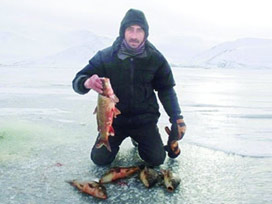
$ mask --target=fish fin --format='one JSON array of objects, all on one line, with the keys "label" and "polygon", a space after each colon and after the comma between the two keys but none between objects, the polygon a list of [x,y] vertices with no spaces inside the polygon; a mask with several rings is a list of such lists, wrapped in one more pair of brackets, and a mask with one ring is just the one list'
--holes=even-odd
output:
[{"label": "fish fin", "polygon": [[97,112],[97,107],[96,107],[93,113],[94,114],[98,113]]},{"label": "fish fin", "polygon": [[108,140],[104,140],[100,139],[99,140],[95,147],[98,149],[102,147],[104,145],[107,149],[107,150],[111,152],[111,148]]},{"label": "fish fin", "polygon": [[110,126],[109,129],[109,134],[110,136],[114,136],[115,134],[115,132],[112,126]]},{"label": "fish fin", "polygon": [[113,111],[113,115],[115,119],[117,115],[121,114],[120,110],[118,108],[114,107]]}]

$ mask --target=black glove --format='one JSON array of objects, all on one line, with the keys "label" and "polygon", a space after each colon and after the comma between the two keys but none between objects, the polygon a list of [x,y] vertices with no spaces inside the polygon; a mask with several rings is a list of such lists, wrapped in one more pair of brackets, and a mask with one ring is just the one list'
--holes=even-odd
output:
[{"label": "black glove", "polygon": [[183,137],[186,131],[186,126],[184,121],[183,118],[180,118],[172,122],[170,135],[169,136],[169,140],[181,140]]},{"label": "black glove", "polygon": [[180,150],[178,144],[178,140],[180,140],[182,139],[184,135],[186,130],[186,126],[184,121],[182,117],[173,122],[170,120],[172,123],[171,130],[167,127],[164,128],[169,136],[167,144],[164,148],[168,152],[168,156],[172,158],[176,158],[180,153]]}]

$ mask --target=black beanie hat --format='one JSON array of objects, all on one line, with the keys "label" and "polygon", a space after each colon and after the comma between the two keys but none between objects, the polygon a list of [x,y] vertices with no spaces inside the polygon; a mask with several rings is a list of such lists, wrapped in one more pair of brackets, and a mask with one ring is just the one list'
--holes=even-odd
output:
[{"label": "black beanie hat", "polygon": [[119,34],[121,38],[124,38],[124,33],[126,28],[132,25],[136,25],[134,24],[141,26],[141,27],[145,32],[145,38],[147,38],[149,34],[149,27],[147,21],[143,12],[139,10],[133,9],[129,9],[126,14],[125,16],[121,22],[120,31],[119,29]]}]

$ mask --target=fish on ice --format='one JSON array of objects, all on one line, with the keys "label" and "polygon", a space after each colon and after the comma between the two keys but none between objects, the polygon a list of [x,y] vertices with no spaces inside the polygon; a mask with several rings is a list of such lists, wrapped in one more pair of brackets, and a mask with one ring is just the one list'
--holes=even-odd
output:
[{"label": "fish on ice", "polygon": [[120,179],[127,178],[131,176],[140,171],[140,167],[138,166],[132,166],[130,167],[115,167],[111,168],[108,172],[103,175],[99,181],[101,183],[108,183],[113,182]]},{"label": "fish on ice", "polygon": [[152,187],[153,186],[158,182],[162,180],[162,176],[161,172],[159,172],[153,169],[146,166],[140,171],[139,177],[143,184],[148,188]]},{"label": "fish on ice", "polygon": [[80,191],[87,194],[100,199],[107,199],[107,195],[106,188],[100,183],[93,181],[86,182],[82,182],[75,180],[71,180],[73,181],[67,181],[67,183],[68,183],[75,187]]},{"label": "fish on ice", "polygon": [[173,192],[177,187],[180,184],[181,180],[180,178],[175,175],[169,170],[163,170],[162,168],[161,172],[163,175],[163,180],[164,185],[169,192]]}]

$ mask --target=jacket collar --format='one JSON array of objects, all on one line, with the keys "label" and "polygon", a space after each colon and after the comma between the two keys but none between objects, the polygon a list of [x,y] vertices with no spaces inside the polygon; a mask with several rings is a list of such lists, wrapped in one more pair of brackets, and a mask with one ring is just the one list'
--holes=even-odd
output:
[{"label": "jacket collar", "polygon": [[[122,38],[118,36],[114,42],[113,41],[112,48],[112,56],[115,55],[117,55],[119,50],[121,46],[121,44],[123,39]],[[146,57],[149,57],[152,51],[152,50],[156,50],[156,49],[152,43],[150,43],[147,39],[145,43],[146,48],[145,53],[146,51]]]}]

